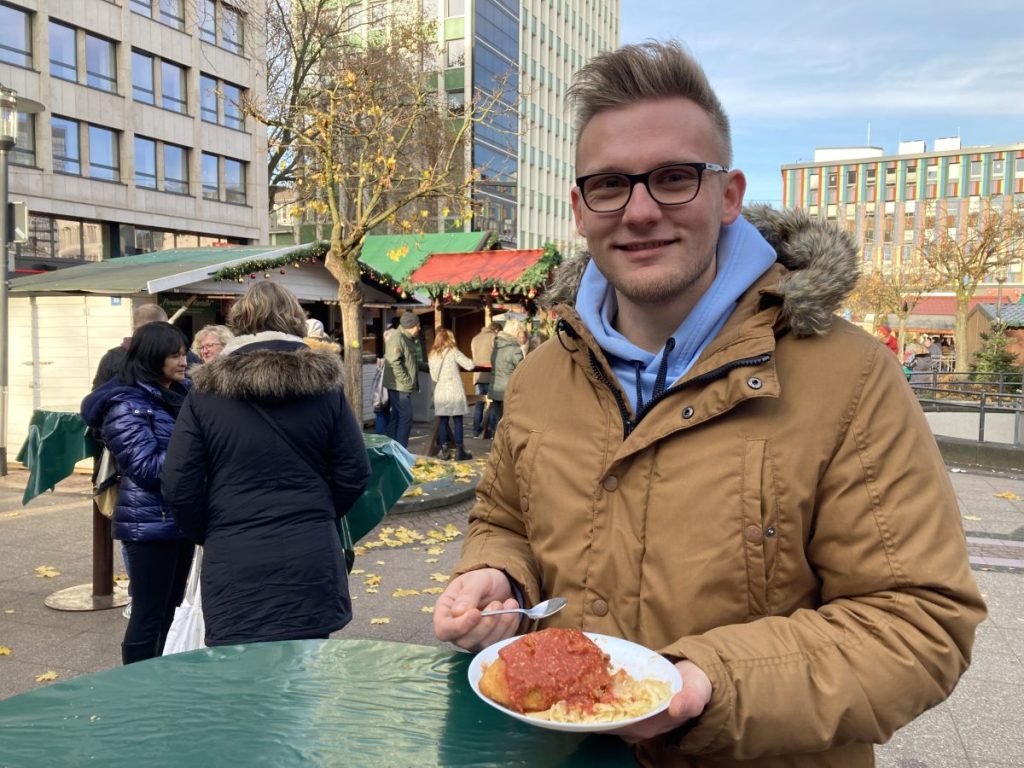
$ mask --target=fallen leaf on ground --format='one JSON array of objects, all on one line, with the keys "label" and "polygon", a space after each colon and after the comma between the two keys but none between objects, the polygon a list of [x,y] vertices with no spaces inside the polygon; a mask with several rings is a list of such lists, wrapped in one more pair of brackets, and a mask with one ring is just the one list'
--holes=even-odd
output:
[{"label": "fallen leaf on ground", "polygon": [[450,577],[449,575],[441,573],[432,573],[429,580],[437,582],[445,583],[449,581]]},{"label": "fallen leaf on ground", "polygon": [[11,648],[4,646],[0,646],[0,656],[10,656],[12,652]]},{"label": "fallen leaf on ground", "polygon": [[370,587],[364,591],[368,594],[376,594],[379,592],[378,588],[374,587]]},{"label": "fallen leaf on ground", "polygon": [[16,610],[12,609],[5,609],[4,612],[6,614],[14,614]]},{"label": "fallen leaf on ground", "polygon": [[36,682],[44,682],[56,680],[59,677],[58,673],[52,670],[48,671],[35,677]]},{"label": "fallen leaf on ground", "polygon": [[1015,493],[1011,491],[1006,491],[1001,493],[995,494],[995,498],[1001,498],[1009,500],[1020,500],[1021,497]]},{"label": "fallen leaf on ground", "polygon": [[41,578],[53,578],[61,574],[60,572],[51,566],[38,566],[35,570],[36,575]]},{"label": "fallen leaf on ground", "polygon": [[445,590],[440,587],[429,587],[421,590],[422,594],[440,594]]},{"label": "fallen leaf on ground", "polygon": [[12,512],[8,512],[3,514],[3,517],[8,518],[14,518],[20,516],[21,513],[18,511],[14,511]]},{"label": "fallen leaf on ground", "polygon": [[435,564],[440,561],[439,560],[438,558],[428,558],[423,561],[428,564]]},{"label": "fallen leaf on ground", "polygon": [[964,515],[963,518],[964,520],[973,521],[980,521],[982,518],[978,516],[968,515]]},{"label": "fallen leaf on ground", "polygon": [[421,606],[420,611],[424,613],[428,613],[432,614],[434,611],[434,606]]},{"label": "fallen leaf on ground", "polygon": [[439,546],[435,546],[427,549],[426,553],[430,555],[440,555],[444,553],[444,548]]},{"label": "fallen leaf on ground", "polygon": [[397,598],[418,595],[420,594],[420,590],[412,589],[396,588],[392,593],[392,597]]},{"label": "fallen leaf on ground", "polygon": [[359,575],[365,573],[365,569],[354,569],[349,573],[354,576]]},{"label": "fallen leaf on ground", "polygon": [[381,576],[374,574],[367,574],[364,580],[364,585],[370,587],[374,587],[379,586],[382,578]]},{"label": "fallen leaf on ground", "polygon": [[374,562],[377,565],[385,565],[385,561],[381,561],[379,560]]},{"label": "fallen leaf on ground", "polygon": [[390,624],[390,618],[385,618],[371,618],[370,623],[373,625]]}]

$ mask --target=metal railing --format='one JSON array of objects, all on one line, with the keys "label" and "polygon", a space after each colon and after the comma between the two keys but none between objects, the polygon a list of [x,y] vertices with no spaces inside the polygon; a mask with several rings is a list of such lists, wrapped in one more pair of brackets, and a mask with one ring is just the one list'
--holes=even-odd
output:
[{"label": "metal railing", "polygon": [[1024,395],[1022,391],[1021,374],[946,373],[941,371],[915,372],[910,375],[910,383],[925,411],[932,412],[969,412],[978,414],[978,443],[986,442],[985,434],[987,417],[996,414],[1009,414],[1013,416],[1013,445],[1019,447],[1024,446]]}]

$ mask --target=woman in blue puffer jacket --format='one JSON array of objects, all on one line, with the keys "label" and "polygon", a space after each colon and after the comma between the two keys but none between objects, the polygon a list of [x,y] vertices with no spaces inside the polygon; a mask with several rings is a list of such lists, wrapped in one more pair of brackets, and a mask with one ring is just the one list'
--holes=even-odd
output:
[{"label": "woman in blue puffer jacket", "polygon": [[122,645],[123,664],[160,656],[176,608],[182,600],[194,549],[166,510],[160,488],[160,475],[175,420],[189,389],[185,379],[187,338],[172,324],[156,322],[139,327],[132,337],[121,374],[91,393],[82,401],[81,414],[87,425],[100,429],[104,442],[115,456],[120,472],[120,488],[113,516],[113,537],[125,543],[132,584],[132,611]]}]

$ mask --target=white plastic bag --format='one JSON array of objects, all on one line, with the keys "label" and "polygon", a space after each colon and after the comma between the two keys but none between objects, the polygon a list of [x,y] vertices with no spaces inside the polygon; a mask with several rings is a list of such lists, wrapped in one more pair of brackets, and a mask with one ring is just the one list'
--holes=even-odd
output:
[{"label": "white plastic bag", "polygon": [[182,603],[175,610],[175,614],[167,635],[163,655],[185,652],[205,647],[205,624],[202,611],[200,584],[200,572],[202,557],[202,547],[196,547],[194,558],[189,574],[186,589]]}]

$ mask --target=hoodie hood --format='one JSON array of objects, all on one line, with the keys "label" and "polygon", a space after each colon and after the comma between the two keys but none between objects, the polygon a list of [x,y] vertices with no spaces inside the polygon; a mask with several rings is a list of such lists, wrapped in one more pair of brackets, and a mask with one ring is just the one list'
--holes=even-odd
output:
[{"label": "hoodie hood", "polygon": [[197,369],[192,377],[195,392],[214,394],[230,398],[275,401],[342,391],[343,385],[343,365],[339,355],[327,349],[311,349],[301,338],[273,332],[236,337],[220,356]]},{"label": "hoodie hood", "polygon": [[[809,217],[805,210],[795,209],[781,211],[759,205],[744,209],[744,218],[756,228],[776,253],[778,262],[788,270],[778,284],[777,292],[782,301],[782,318],[792,333],[798,336],[822,335],[830,329],[832,317],[856,285],[860,267],[856,244],[849,234],[834,225]],[[563,261],[556,271],[550,287],[544,293],[543,305],[550,308],[563,303],[574,304],[584,271],[590,260],[589,254],[583,253]]]}]

